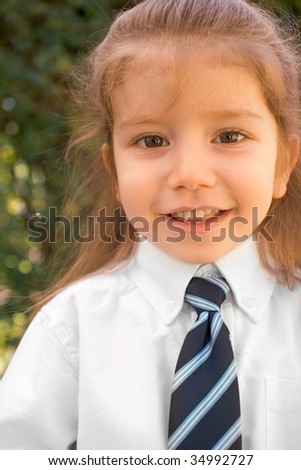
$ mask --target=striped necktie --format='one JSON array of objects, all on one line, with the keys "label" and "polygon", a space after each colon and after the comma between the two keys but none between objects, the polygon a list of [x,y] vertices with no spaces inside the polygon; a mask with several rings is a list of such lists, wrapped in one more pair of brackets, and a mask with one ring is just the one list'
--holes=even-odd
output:
[{"label": "striped necktie", "polygon": [[193,278],[190,282],[186,291],[185,300],[195,308],[198,318],[189,331],[185,339],[177,362],[172,391],[170,412],[168,449],[227,449],[236,450],[241,449],[241,428],[239,395],[236,369],[228,330],[222,319],[220,312],[221,305],[229,291],[229,287],[223,279],[217,278],[213,279]]}]

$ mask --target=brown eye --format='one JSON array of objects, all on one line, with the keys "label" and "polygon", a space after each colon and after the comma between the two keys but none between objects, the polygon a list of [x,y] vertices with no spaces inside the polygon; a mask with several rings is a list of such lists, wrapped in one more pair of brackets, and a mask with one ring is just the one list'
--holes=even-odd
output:
[{"label": "brown eye", "polygon": [[227,131],[220,134],[215,141],[216,143],[216,141],[219,143],[230,144],[239,142],[240,140],[244,138],[244,136],[240,133],[236,131]]},{"label": "brown eye", "polygon": [[145,148],[152,148],[161,147],[169,145],[167,141],[163,138],[159,136],[155,135],[151,135],[142,138],[137,141],[137,144]]}]

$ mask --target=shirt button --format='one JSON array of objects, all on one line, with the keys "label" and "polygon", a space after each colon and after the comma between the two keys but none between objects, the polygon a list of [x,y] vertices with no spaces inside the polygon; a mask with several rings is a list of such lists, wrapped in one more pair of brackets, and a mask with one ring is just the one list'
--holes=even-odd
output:
[{"label": "shirt button", "polygon": [[250,308],[254,307],[255,303],[256,302],[254,298],[246,296],[245,296],[242,298],[242,302],[245,307],[249,307]]},{"label": "shirt button", "polygon": [[174,306],[174,302],[173,301],[170,301],[166,302],[163,306],[163,311],[165,312],[169,312],[173,310]]}]

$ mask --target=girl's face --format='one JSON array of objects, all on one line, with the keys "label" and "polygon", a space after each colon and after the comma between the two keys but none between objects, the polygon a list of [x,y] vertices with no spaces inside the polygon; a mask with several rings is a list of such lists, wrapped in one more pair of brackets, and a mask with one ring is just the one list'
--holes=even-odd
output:
[{"label": "girl's face", "polygon": [[191,61],[178,68],[178,74],[172,73],[174,61],[161,57],[158,50],[156,55],[133,72],[130,77],[115,93],[113,103],[114,116],[113,145],[118,184],[117,195],[129,219],[138,231],[169,255],[186,262],[199,264],[213,262],[234,248],[252,234],[265,217],[273,198],[281,198],[286,190],[287,179],[284,175],[276,176],[277,142],[277,131],[275,119],[267,107],[259,83],[248,71],[233,65],[212,64],[208,58]]}]

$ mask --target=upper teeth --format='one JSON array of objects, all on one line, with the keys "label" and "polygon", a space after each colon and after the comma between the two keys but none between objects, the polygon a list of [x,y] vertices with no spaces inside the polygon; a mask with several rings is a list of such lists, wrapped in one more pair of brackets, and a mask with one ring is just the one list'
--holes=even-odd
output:
[{"label": "upper teeth", "polygon": [[220,215],[222,211],[219,209],[213,210],[215,209],[211,209],[207,208],[209,209],[197,210],[181,211],[175,212],[171,214],[173,217],[177,217],[187,219],[204,218],[205,216],[216,215]]}]

